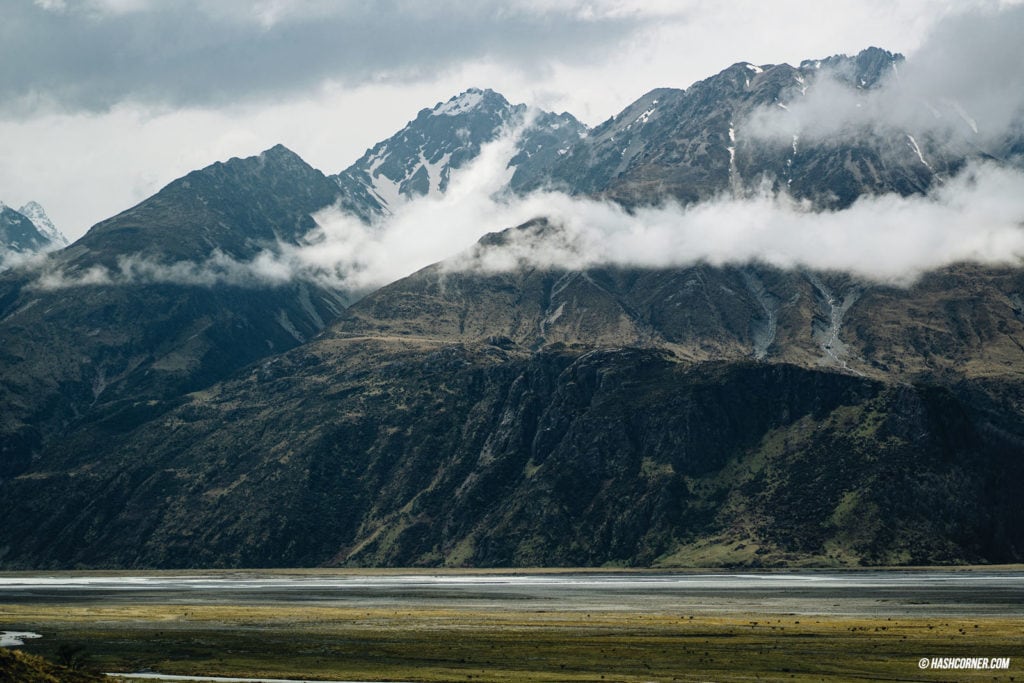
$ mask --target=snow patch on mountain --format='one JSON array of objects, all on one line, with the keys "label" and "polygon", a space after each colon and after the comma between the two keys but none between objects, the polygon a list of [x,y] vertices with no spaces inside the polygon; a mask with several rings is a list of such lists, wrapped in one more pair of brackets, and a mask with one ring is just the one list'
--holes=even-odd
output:
[{"label": "snow patch on mountain", "polygon": [[920,161],[931,173],[934,177],[936,174],[934,168],[928,163],[923,154],[921,149],[913,135],[907,134],[907,137],[909,145]]},{"label": "snow patch on mountain", "polygon": [[20,210],[16,210],[0,201],[0,271],[32,263],[49,252],[67,246],[67,240],[52,224],[41,207],[35,202],[28,203]]},{"label": "snow patch on mountain", "polygon": [[342,189],[346,199],[343,204],[366,221],[372,222],[393,214],[400,205],[422,196],[439,197],[447,192],[452,172],[473,161],[481,152],[482,146],[494,141],[506,131],[524,126],[529,128],[509,165],[512,170],[522,170],[518,179],[537,177],[581,135],[584,128],[573,116],[531,111],[523,104],[513,105],[495,91],[472,88],[430,109],[424,109],[399,132],[369,149],[359,161],[332,178]]},{"label": "snow patch on mountain", "polygon": [[35,201],[31,201],[17,210],[32,222],[40,233],[56,246],[61,247],[69,245],[66,237],[52,222],[41,205]]},{"label": "snow patch on mountain", "polygon": [[652,104],[652,107],[646,110],[641,114],[637,117],[634,123],[639,123],[641,124],[646,123],[655,110],[655,106],[654,105],[658,104],[656,99]]},{"label": "snow patch on mountain", "polygon": [[[391,179],[382,173],[372,176],[370,189],[374,196],[380,203],[383,210],[388,213],[403,200],[400,188],[402,182],[397,182]],[[406,180],[408,178],[403,178],[402,181]]]},{"label": "snow patch on mountain", "polygon": [[979,132],[978,124],[975,119],[969,115],[965,109],[957,102],[953,101],[952,106],[957,115],[967,124],[976,136]]},{"label": "snow patch on mountain", "polygon": [[452,98],[445,103],[434,108],[433,113],[434,116],[455,116],[469,112],[478,107],[483,100],[485,94],[481,91],[476,89],[469,89],[463,93]]},{"label": "snow patch on mountain", "polygon": [[370,177],[374,177],[377,170],[387,159],[390,155],[390,151],[384,148],[370,157],[367,172]]},{"label": "snow patch on mountain", "polygon": [[421,151],[420,156],[421,164],[427,171],[429,183],[429,188],[428,195],[438,195],[444,192],[448,175],[449,163],[452,156],[452,152],[447,152],[437,161],[432,163],[428,161]]}]

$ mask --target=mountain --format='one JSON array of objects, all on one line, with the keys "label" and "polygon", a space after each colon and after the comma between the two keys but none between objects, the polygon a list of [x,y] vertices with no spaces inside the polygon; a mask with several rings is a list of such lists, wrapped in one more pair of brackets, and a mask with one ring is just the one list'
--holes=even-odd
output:
[{"label": "mountain", "polygon": [[[1024,368],[1013,363],[1022,350],[1024,276],[1019,270],[963,265],[928,274],[912,287],[887,286],[842,273],[778,269],[758,264],[717,268],[702,264],[665,269],[605,267],[577,271],[525,268],[502,273],[460,272],[455,265],[437,264],[383,288],[352,306],[333,328],[334,334],[440,338],[463,342],[499,337],[514,347],[535,351],[555,344],[576,348],[661,348],[683,361],[752,360],[790,363],[804,367],[825,368],[886,381],[913,381],[919,377],[1005,377],[1024,380]],[[480,240],[476,253],[503,248],[512,233],[558,229],[545,222],[536,221]]]},{"label": "mountain", "polygon": [[1014,299],[1024,288],[1022,271],[955,268],[936,273],[912,288],[872,287],[839,274],[698,266],[667,270],[516,271],[504,274],[458,274],[439,264],[363,298],[321,336],[187,397],[103,416],[47,451],[46,460],[0,488],[0,508],[9,512],[3,542],[17,550],[6,566],[343,566],[814,565],[830,566],[1020,561],[1024,549],[1023,523],[1015,492],[1024,478],[1023,318]]},{"label": "mountain", "polygon": [[836,80],[855,90],[869,90],[887,85],[904,57],[876,48],[870,48],[853,57],[842,55],[823,60],[807,60],[798,65],[757,65],[741,62],[684,90],[664,87],[650,92],[592,131],[553,164],[546,177],[539,176],[518,189],[526,190],[549,185],[572,193],[604,196],[628,206],[661,201],[669,197],[685,203],[707,199],[726,193],[740,195],[768,187],[827,208],[845,208],[862,194],[898,193],[904,195],[925,192],[937,179],[956,173],[968,155],[984,156],[983,150],[954,148],[917,131],[901,130],[830,141],[800,140],[798,136],[769,144],[751,137],[744,125],[755,112],[767,108],[784,110],[824,80]]},{"label": "mountain", "polygon": [[50,242],[41,234],[31,220],[19,212],[0,204],[0,247],[6,251],[12,251],[21,253],[39,251]]},{"label": "mountain", "polygon": [[337,200],[337,186],[280,145],[256,157],[215,164],[174,181],[151,198],[95,226],[71,247],[49,254],[43,264],[0,273],[0,401],[0,477],[20,472],[52,442],[75,430],[80,423],[119,411],[148,410],[148,401],[176,396],[205,386],[260,358],[294,347],[315,335],[345,308],[345,294],[310,283],[262,281],[246,263],[282,243],[296,245],[314,224],[311,214]]},{"label": "mountain", "polygon": [[452,171],[461,168],[479,155],[481,146],[518,127],[525,126],[517,142],[516,154],[511,161],[514,186],[525,183],[528,178],[544,174],[552,161],[562,154],[585,133],[585,126],[568,113],[558,115],[547,112],[529,112],[525,105],[512,105],[501,95],[491,90],[470,89],[430,109],[424,109],[400,131],[390,138],[377,143],[352,165],[332,178],[342,190],[345,205],[365,219],[392,212],[402,201],[420,196],[443,193],[447,190]]},{"label": "mountain", "polygon": [[68,241],[66,237],[52,222],[41,205],[37,202],[31,201],[20,208],[19,212],[31,220],[40,234],[49,240],[51,244],[60,247],[68,246]]},{"label": "mountain", "polygon": [[[356,301],[313,281],[258,279],[266,256],[303,243],[318,209],[336,204],[372,221],[407,198],[444,190],[453,173],[524,112],[490,91],[473,90],[427,110],[340,175],[327,178],[283,147],[193,172],[132,209],[99,224],[74,246],[48,256],[45,268],[0,273],[0,566],[7,569],[80,567],[455,566],[833,566],[1024,562],[1024,517],[1016,497],[1024,481],[1024,268],[950,264],[907,286],[885,285],[850,273],[699,263],[664,268],[519,265],[495,272],[466,266],[479,258],[537,236],[557,236],[565,227],[544,217],[483,237],[470,251],[386,285]],[[685,90],[657,89],[590,132],[568,117],[538,114],[511,151],[510,188],[560,187],[574,194],[610,198],[629,207],[749,192],[764,183],[833,210],[869,193],[922,193],[970,153],[921,137],[913,150],[904,134],[772,147],[744,137],[739,123],[749,112],[790,102],[824,77],[855,93],[882,87],[902,58],[873,49],[796,66],[738,64]]]},{"label": "mountain", "polygon": [[[0,202],[0,257],[5,253],[29,254],[43,251],[65,245],[67,240],[54,229],[51,233],[52,226],[39,205],[32,203],[18,212]],[[34,215],[39,223],[25,213],[26,208]]]},{"label": "mountain", "polygon": [[[820,85],[835,82],[864,93],[884,87],[898,88],[898,67],[905,57],[877,48],[868,48],[853,56],[841,55],[789,65],[755,65],[743,61],[686,89],[662,88],[651,91],[591,131],[568,113],[535,112],[516,143],[508,189],[522,194],[539,189],[554,189],[576,194],[606,197],[628,207],[674,199],[686,204],[727,194],[742,195],[769,189],[812,201],[820,208],[841,209],[865,194],[920,194],[959,171],[969,158],[990,158],[993,151],[952,143],[918,130],[877,131],[840,142],[799,138],[768,142],[749,131],[750,120],[766,109],[786,109]],[[525,121],[531,113],[491,90],[471,89],[421,112],[395,135],[369,149],[357,162],[333,178],[343,190],[342,205],[365,220],[391,212],[403,199],[446,191],[451,172],[478,156],[481,146]],[[1011,140],[1009,155],[1024,141]]]},{"label": "mountain", "polygon": [[281,144],[254,157],[218,162],[172,182],[155,195],[136,206],[96,225],[80,240],[64,259],[62,265],[71,271],[98,264],[115,267],[119,256],[138,255],[168,263],[178,260],[204,260],[218,252],[238,260],[250,259],[262,252],[275,249],[278,243],[297,245],[316,224],[310,214],[337,202],[340,195],[334,183]]}]

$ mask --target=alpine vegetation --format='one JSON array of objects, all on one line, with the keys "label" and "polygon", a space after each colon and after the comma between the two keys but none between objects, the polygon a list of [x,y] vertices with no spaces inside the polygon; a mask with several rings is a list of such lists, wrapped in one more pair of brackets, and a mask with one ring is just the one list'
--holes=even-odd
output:
[{"label": "alpine vegetation", "polygon": [[[1024,562],[1024,413],[1024,192],[1019,7],[1004,12],[950,17],[908,58],[880,48],[787,64],[738,62],[687,87],[657,87],[593,128],[571,115],[511,103],[492,89],[471,88],[423,109],[340,172],[323,172],[283,145],[193,170],[63,247],[34,207],[0,212],[5,249],[24,255],[0,277],[0,568],[357,566],[478,567],[577,566],[708,567],[925,565]],[[616,18],[606,3],[551,10],[552,21],[589,12],[592,33],[651,18],[648,13]],[[72,3],[36,3],[54,26],[83,15]],[[143,21],[149,5],[129,3],[121,22]],[[313,2],[328,26],[342,12]],[[65,103],[111,94],[66,92]],[[540,9],[519,3],[530,27]],[[198,102],[217,95],[198,81]]]}]

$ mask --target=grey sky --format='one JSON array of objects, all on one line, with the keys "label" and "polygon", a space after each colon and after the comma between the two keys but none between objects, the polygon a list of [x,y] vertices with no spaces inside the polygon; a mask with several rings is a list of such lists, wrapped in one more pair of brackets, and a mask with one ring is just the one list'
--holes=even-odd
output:
[{"label": "grey sky", "polygon": [[375,142],[393,133],[420,110],[471,86],[495,88],[511,100],[575,114],[589,124],[597,124],[655,86],[685,87],[738,61],[761,63],[796,62],[876,45],[912,56],[943,17],[974,9],[990,14],[1018,2],[987,0],[782,0],[776,2],[691,0],[459,0],[358,2],[331,0],[4,0],[0,45],[0,200],[16,206],[33,198],[43,204],[59,228],[75,239],[94,223],[140,201],[176,177],[217,160],[253,154],[281,142],[327,173],[343,169]]},{"label": "grey sky", "polygon": [[22,2],[7,10],[0,28],[0,102],[12,116],[29,115],[42,108],[101,111],[125,101],[162,106],[222,106],[228,103],[300,96],[329,80],[344,86],[384,80],[403,82],[422,79],[463,61],[484,59],[513,62],[526,71],[542,68],[550,60],[587,63],[655,20],[638,13],[581,16],[574,7],[543,11],[512,5],[500,10],[487,3],[440,0],[422,4],[396,1],[256,3],[190,0],[107,3],[50,1],[43,3]]}]

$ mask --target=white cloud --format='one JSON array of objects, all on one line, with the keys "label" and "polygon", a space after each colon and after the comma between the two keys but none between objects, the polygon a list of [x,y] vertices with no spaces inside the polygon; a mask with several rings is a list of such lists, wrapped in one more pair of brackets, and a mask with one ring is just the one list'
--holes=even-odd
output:
[{"label": "white cloud", "polygon": [[525,265],[579,269],[607,265],[662,268],[702,262],[719,265],[759,262],[783,268],[802,268],[850,272],[871,280],[907,285],[928,270],[962,261],[1019,265],[1024,263],[1024,173],[988,164],[972,166],[928,196],[864,196],[846,210],[818,212],[781,194],[739,199],[728,197],[685,207],[670,204],[629,213],[614,204],[551,194],[528,197],[519,215],[547,216],[555,229],[543,225],[512,233],[501,247],[476,248],[448,266],[452,269],[504,270]]},{"label": "white cloud", "polygon": [[[51,288],[93,284],[128,284],[142,282],[174,282],[208,286],[221,283],[261,287],[305,279],[363,294],[444,258],[447,271],[495,272],[527,266],[575,270],[608,265],[649,268],[675,267],[701,262],[717,265],[759,262],[783,268],[845,271],[876,281],[906,285],[926,271],[957,262],[1021,265],[1024,254],[1024,172],[987,163],[974,164],[927,196],[865,196],[843,211],[817,211],[784,195],[765,194],[744,198],[727,197],[684,207],[672,203],[630,212],[610,202],[543,191],[523,197],[493,194],[507,180],[507,163],[514,147],[511,134],[487,146],[475,162],[453,174],[449,192],[441,197],[422,197],[407,202],[390,217],[370,226],[334,209],[317,214],[318,226],[305,246],[279,245],[277,252],[266,252],[250,263],[239,263],[219,254],[204,263],[155,264],[139,258],[124,258],[113,272],[95,269],[78,275],[47,271],[36,285]],[[507,233],[502,245],[482,247],[475,244],[483,235],[544,217],[549,223]]]},{"label": "white cloud", "polygon": [[746,135],[761,139],[777,139],[788,145],[794,134],[805,140],[849,140],[852,136],[906,134],[931,137],[963,149],[979,147],[997,150],[1011,133],[1024,134],[1024,69],[1019,65],[1024,64],[1024,5],[997,11],[992,8],[947,17],[938,23],[921,46],[878,87],[867,91],[853,90],[824,73],[802,97],[796,95],[785,110],[771,106],[756,112],[743,128]]},{"label": "white cloud", "polygon": [[0,119],[0,140],[4,141],[4,155],[0,155],[0,186],[7,201],[18,206],[32,199],[42,204],[56,225],[73,241],[85,233],[89,227],[149,197],[176,178],[220,160],[255,155],[279,141],[328,174],[340,172],[378,140],[390,136],[416,114],[405,107],[410,98],[432,105],[465,86],[461,82],[448,81],[413,85],[384,84],[355,89],[326,86],[307,98],[283,101],[272,106],[239,105],[232,108],[155,110],[137,105],[122,104],[107,112],[92,114],[53,113],[26,120]]},{"label": "white cloud", "polygon": [[10,269],[21,268],[40,268],[45,262],[45,254],[40,252],[24,252],[0,248],[0,272]]},{"label": "white cloud", "polygon": [[[978,8],[1014,8],[1021,3],[980,0],[862,0],[763,2],[749,0],[725,3],[702,0],[573,0],[484,3],[449,2],[435,7],[408,1],[373,4],[328,0],[227,0],[211,2],[168,0],[39,0],[13,9],[48,7],[41,25],[9,20],[0,23],[0,43],[13,51],[0,60],[0,83],[31,85],[18,110],[0,110],[0,187],[9,202],[40,201],[67,236],[77,239],[91,225],[133,205],[189,171],[232,156],[248,156],[281,142],[327,173],[339,172],[379,139],[386,138],[423,108],[472,86],[493,88],[514,101],[572,113],[592,125],[604,120],[647,91],[657,87],[685,87],[740,60],[762,63],[794,62],[876,45],[913,56],[933,26],[946,16]],[[285,32],[357,11],[377,11],[382,33],[362,31],[374,44],[360,47],[360,55],[398,54],[377,38],[404,39],[387,31],[392,14],[406,12],[460,13],[468,7],[476,16],[491,13],[490,30],[503,37],[505,50],[492,50],[482,40],[469,56],[451,56],[441,68],[416,68],[416,60],[350,62],[320,71],[309,81],[282,76],[284,54],[276,43],[265,50],[267,64],[227,59],[228,71],[213,70],[204,58],[243,38],[266,40],[270,27]],[[571,37],[561,36],[562,50],[517,39],[513,23],[504,23],[503,12],[531,17],[542,24],[556,16],[566,21],[636,19],[620,24],[614,39],[590,41],[591,50],[582,53]],[[216,102],[181,104],[163,84],[174,72],[143,60],[134,81],[111,60],[113,50],[140,49],[147,59],[167,60],[186,51],[197,60],[169,84],[193,87],[199,74],[215,92],[232,94]],[[41,84],[66,81],[88,85],[86,95],[103,97],[111,106],[103,111],[60,111],[58,94],[40,89]],[[66,69],[52,50],[65,44],[93,46]],[[120,39],[89,42],[83,31],[96,29],[96,21],[120,30]],[[173,22],[149,20],[177,15],[186,26],[204,22],[194,36],[172,34]],[[38,57],[14,49],[25,39],[47,54]],[[295,63],[307,66],[324,62],[304,58]],[[429,27],[406,22],[410,30],[426,31]],[[364,69],[361,79],[351,79],[355,66]],[[44,72],[57,63],[59,73]],[[331,41],[346,43],[340,33]]]}]

